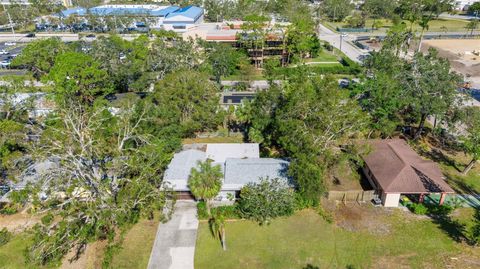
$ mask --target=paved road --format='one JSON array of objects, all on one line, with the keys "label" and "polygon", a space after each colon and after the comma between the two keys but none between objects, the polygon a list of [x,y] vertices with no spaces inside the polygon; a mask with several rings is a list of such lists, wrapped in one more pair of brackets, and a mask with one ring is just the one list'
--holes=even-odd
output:
[{"label": "paved road", "polygon": [[[362,57],[368,54],[368,50],[362,50],[353,45],[351,42],[355,40],[356,37],[348,36],[343,38],[341,45],[341,51],[348,57],[352,60],[356,62],[361,62]],[[329,42],[333,46],[338,49],[340,49],[340,44],[341,38],[340,34],[334,32],[325,26],[320,24],[320,28],[319,37],[320,39]]]},{"label": "paved road", "polygon": [[171,220],[166,223],[160,223],[157,232],[156,238],[152,250],[148,267],[148,269],[194,269],[194,256],[198,225],[196,205],[193,201],[177,201],[174,214]]}]

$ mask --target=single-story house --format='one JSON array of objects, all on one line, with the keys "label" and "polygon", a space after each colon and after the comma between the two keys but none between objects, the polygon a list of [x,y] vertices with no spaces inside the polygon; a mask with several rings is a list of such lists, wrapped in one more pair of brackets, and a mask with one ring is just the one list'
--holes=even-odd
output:
[{"label": "single-story house", "polygon": [[223,184],[217,200],[226,200],[230,197],[236,197],[243,186],[249,183],[259,182],[260,178],[278,178],[290,183],[287,173],[289,162],[281,159],[265,158],[260,158],[259,153],[259,144],[253,143],[214,143],[208,144],[185,145],[184,150],[175,154],[164,175],[164,182],[168,183],[173,190],[177,193],[180,199],[193,198],[190,192],[188,185],[191,169],[197,167],[199,162],[209,160],[213,160],[212,165],[216,165],[220,166],[223,176],[222,180]]},{"label": "single-story house", "polygon": [[387,139],[385,140],[374,140],[367,142],[371,147],[371,152],[363,157],[365,163],[364,172],[370,183],[380,194],[382,202],[385,207],[396,207],[398,206],[401,195],[418,195],[420,202],[423,202],[423,196],[434,193],[441,194],[440,204],[443,204],[446,195],[450,193],[454,193],[453,189],[446,183],[444,175],[437,164],[432,161],[423,159],[413,150],[409,146],[403,139]]}]

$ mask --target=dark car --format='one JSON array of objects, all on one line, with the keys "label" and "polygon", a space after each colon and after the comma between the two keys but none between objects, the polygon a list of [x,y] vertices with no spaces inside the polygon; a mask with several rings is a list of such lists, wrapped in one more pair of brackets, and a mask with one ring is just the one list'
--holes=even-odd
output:
[{"label": "dark car", "polygon": [[35,37],[35,33],[29,33],[25,35],[25,37],[30,38],[31,38]]},{"label": "dark car", "polygon": [[88,38],[95,38],[95,35],[93,34],[89,34],[85,36]]}]

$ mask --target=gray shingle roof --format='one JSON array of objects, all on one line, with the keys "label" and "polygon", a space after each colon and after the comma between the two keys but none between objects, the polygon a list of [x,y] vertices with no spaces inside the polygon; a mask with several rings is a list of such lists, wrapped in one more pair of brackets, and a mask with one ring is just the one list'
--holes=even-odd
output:
[{"label": "gray shingle roof", "polygon": [[226,159],[225,168],[225,174],[224,187],[221,189],[240,189],[244,185],[251,182],[259,182],[259,178],[278,178],[289,182],[289,178],[287,174],[287,170],[290,162],[281,159],[263,158],[240,159],[232,158]]},{"label": "gray shingle roof", "polygon": [[206,157],[214,161],[214,162],[218,162],[223,163],[228,158],[259,158],[259,143],[213,143],[207,144],[206,153]]},{"label": "gray shingle roof", "polygon": [[206,156],[205,152],[197,150],[191,149],[193,150],[186,150],[175,154],[171,162],[168,166],[167,170],[165,171],[164,180],[172,181],[177,180],[183,180],[187,181],[189,177],[191,169],[197,166],[198,161],[206,161]]}]

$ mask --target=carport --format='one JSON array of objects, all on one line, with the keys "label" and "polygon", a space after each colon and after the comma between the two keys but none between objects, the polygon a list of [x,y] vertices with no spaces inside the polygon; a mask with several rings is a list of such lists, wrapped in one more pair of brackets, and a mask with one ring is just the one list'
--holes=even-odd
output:
[{"label": "carport", "polygon": [[370,183],[380,194],[383,205],[387,207],[397,207],[402,194],[417,198],[417,202],[423,203],[426,195],[435,194],[440,194],[439,204],[443,204],[447,195],[455,192],[445,181],[445,178],[437,164],[432,161],[424,159],[411,149],[405,141],[400,139],[390,139],[386,140],[373,140],[368,142],[373,151],[364,157],[365,164],[364,168],[364,172]]}]

